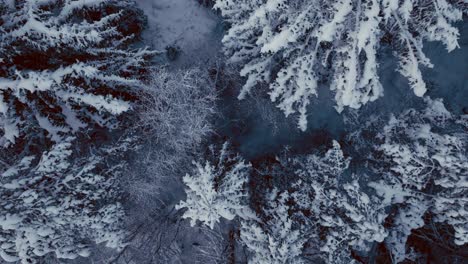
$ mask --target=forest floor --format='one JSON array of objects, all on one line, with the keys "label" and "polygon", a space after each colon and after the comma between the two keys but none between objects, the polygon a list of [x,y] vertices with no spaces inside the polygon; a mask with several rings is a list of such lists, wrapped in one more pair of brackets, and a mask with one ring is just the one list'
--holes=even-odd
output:
[{"label": "forest floor", "polygon": [[178,58],[170,66],[181,67],[193,66],[199,64],[205,64],[214,57],[218,55],[221,45],[222,30],[220,18],[208,9],[202,6],[196,0],[137,0],[138,4],[148,17],[148,28],[143,34],[143,41],[153,49],[163,51],[168,48],[178,49]]}]

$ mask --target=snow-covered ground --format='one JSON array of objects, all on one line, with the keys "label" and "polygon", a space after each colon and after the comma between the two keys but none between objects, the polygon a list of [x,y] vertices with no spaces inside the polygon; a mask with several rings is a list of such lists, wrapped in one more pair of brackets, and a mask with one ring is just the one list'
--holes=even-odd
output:
[{"label": "snow-covered ground", "polygon": [[195,0],[137,0],[138,4],[148,17],[148,24],[149,28],[143,33],[144,42],[148,45],[157,50],[163,50],[168,46],[180,48],[181,53],[178,62],[187,65],[195,63],[204,63],[206,59],[217,54],[220,47],[221,30],[219,29],[220,21],[218,17],[207,8],[203,7]]}]

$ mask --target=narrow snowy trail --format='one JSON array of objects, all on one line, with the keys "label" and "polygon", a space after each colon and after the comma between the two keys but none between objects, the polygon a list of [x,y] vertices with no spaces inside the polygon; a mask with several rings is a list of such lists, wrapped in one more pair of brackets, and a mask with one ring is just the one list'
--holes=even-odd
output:
[{"label": "narrow snowy trail", "polygon": [[218,29],[219,22],[219,18],[204,7],[194,0],[137,0],[138,4],[148,17],[148,29],[143,33],[144,42],[148,45],[157,50],[163,50],[167,47],[175,47],[179,48],[181,52],[178,62],[179,65],[189,65],[195,63],[203,63],[206,59],[216,55],[220,47],[220,40],[221,35]]}]

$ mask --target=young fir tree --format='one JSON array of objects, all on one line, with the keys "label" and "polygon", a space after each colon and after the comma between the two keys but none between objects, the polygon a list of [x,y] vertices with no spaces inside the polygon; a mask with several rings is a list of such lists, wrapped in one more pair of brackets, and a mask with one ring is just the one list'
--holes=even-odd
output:
[{"label": "young fir tree", "polygon": [[221,218],[232,220],[237,216],[244,218],[248,218],[252,215],[247,204],[247,199],[248,195],[246,187],[251,165],[247,163],[239,156],[234,154],[228,148],[229,146],[227,142],[223,144],[221,151],[217,155],[215,163],[208,161],[203,165],[202,163],[194,162],[196,168],[192,175],[187,174],[183,179],[186,186],[187,197],[185,201],[181,201],[176,207],[178,209],[186,208],[183,218],[191,218],[191,225],[193,226],[199,221],[213,229],[215,224],[219,222]]}]

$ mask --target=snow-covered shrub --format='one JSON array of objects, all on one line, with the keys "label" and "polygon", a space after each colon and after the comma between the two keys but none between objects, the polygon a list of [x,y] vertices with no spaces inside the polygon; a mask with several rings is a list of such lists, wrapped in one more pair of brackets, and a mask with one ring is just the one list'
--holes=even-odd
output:
[{"label": "snow-covered shrub", "polygon": [[213,229],[215,224],[219,222],[220,218],[231,220],[238,216],[249,219],[252,215],[247,205],[247,198],[248,194],[246,188],[251,165],[245,162],[240,156],[232,154],[228,149],[228,143],[224,143],[215,163],[207,161],[205,163],[193,162],[196,167],[192,175],[187,174],[183,179],[186,186],[187,197],[185,201],[181,201],[176,207],[178,209],[186,208],[183,218],[191,218],[191,225],[194,226],[198,220]]},{"label": "snow-covered shrub", "polygon": [[289,213],[290,207],[287,203],[290,198],[287,192],[280,193],[274,189],[268,198],[268,203],[264,209],[264,213],[267,217],[266,221],[260,223],[257,221],[241,221],[240,237],[241,243],[246,246],[252,255],[248,263],[257,264],[269,263],[273,264],[296,263],[304,263],[302,252],[304,245],[308,239],[308,235],[302,230],[300,225],[292,219]]},{"label": "snow-covered shrub", "polygon": [[[198,147],[213,131],[212,117],[216,112],[216,101],[217,97],[214,85],[210,80],[206,73],[199,69],[194,68],[190,69],[170,72],[166,69],[162,69],[154,72],[151,76],[150,84],[141,92],[141,108],[139,117],[143,131],[148,138],[155,138],[158,144],[153,147],[162,151],[154,158],[161,161],[159,166],[174,169],[180,165],[180,161],[189,158],[194,158],[189,154]],[[174,153],[178,154],[169,156],[167,152]]]},{"label": "snow-covered shrub", "polygon": [[468,187],[467,183],[468,171],[467,142],[466,128],[460,126],[457,117],[452,116],[445,108],[441,100],[433,100],[426,98],[428,106],[420,111],[413,109],[408,110],[397,116],[392,116],[380,135],[382,142],[377,148],[383,156],[379,155],[380,167],[385,169],[376,170],[382,174],[383,179],[370,184],[384,199],[386,205],[399,204],[399,211],[391,235],[386,241],[389,246],[396,261],[404,261],[406,250],[405,244],[412,230],[424,226],[423,216],[428,214],[434,222],[445,223],[453,227],[455,244],[460,246],[468,243]]},{"label": "snow-covered shrub", "polygon": [[[208,73],[200,69],[194,68],[183,70],[158,69],[151,73],[148,84],[142,87],[138,94],[138,104],[135,108],[137,119],[133,127],[134,133],[139,135],[141,147],[132,161],[127,176],[121,180],[122,185],[130,198],[138,205],[140,211],[151,212],[163,204],[157,200],[168,200],[167,195],[173,193],[175,189],[181,188],[179,179],[191,169],[191,161],[200,158],[201,146],[213,133],[213,118],[216,113],[216,103],[217,95],[214,85],[208,77]],[[181,199],[179,197],[169,199]]]},{"label": "snow-covered shrub", "polygon": [[132,97],[131,89],[141,85],[136,80],[147,60],[153,53],[144,49],[130,50],[128,45],[137,38],[143,24],[140,11],[135,8],[132,1],[99,0],[95,1],[68,0],[64,1],[52,0],[27,0],[23,1],[4,1],[0,19],[1,40],[0,45],[0,128],[3,147],[17,142],[18,138],[31,141],[45,132],[48,137],[57,142],[69,135],[94,126],[113,128],[115,117],[131,108],[130,101]]},{"label": "snow-covered shrub", "polygon": [[459,46],[457,42],[459,32],[453,25],[455,21],[460,21],[464,12],[468,11],[466,4],[459,1],[435,0],[339,0],[335,1],[321,0],[217,0],[214,8],[219,9],[230,26],[223,40],[225,51],[231,62],[243,65],[240,75],[246,78],[246,82],[239,96],[241,100],[260,82],[270,83],[270,97],[286,115],[299,113],[299,127],[304,131],[307,127],[307,108],[313,95],[317,96],[318,87],[326,75],[327,69],[331,69],[329,80],[330,89],[335,93],[336,108],[340,113],[345,107],[358,108],[369,101],[373,101],[383,95],[383,89],[378,76],[378,59],[377,52],[383,39],[390,40],[399,61],[399,72],[408,79],[411,87],[417,96],[423,96],[426,90],[420,67],[434,67],[423,52],[423,41],[441,41],[450,52]]},{"label": "snow-covered shrub", "polygon": [[86,257],[90,255],[90,247],[92,243],[104,243],[109,247],[119,249],[123,247],[123,240],[126,234],[121,228],[121,222],[124,215],[122,206],[117,202],[118,193],[112,188],[114,180],[123,165],[122,161],[115,162],[128,146],[129,142],[119,142],[118,147],[106,147],[95,153],[83,154],[78,156],[74,150],[75,138],[69,137],[54,145],[50,150],[45,152],[38,158],[31,156],[24,157],[16,164],[1,174],[0,197],[0,256],[7,262],[38,263],[42,257],[53,254],[56,259],[73,259],[79,256]]}]

